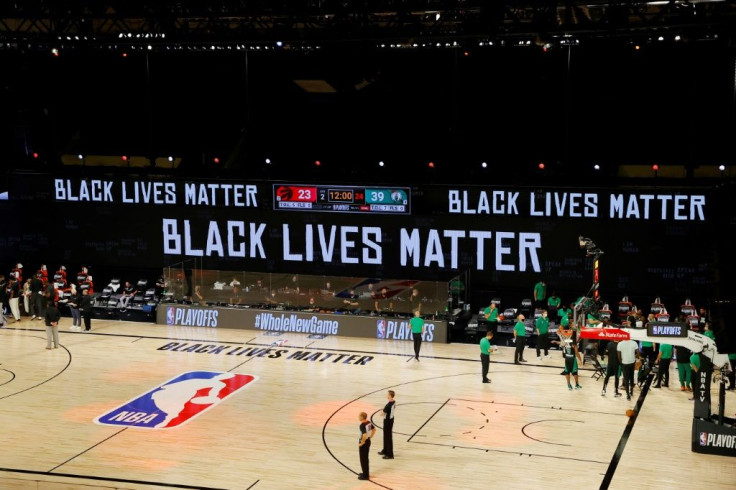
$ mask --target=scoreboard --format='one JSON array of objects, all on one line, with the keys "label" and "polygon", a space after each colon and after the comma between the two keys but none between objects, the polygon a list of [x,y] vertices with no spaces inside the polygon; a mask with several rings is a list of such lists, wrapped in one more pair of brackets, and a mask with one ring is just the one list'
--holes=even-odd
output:
[{"label": "scoreboard", "polygon": [[411,214],[410,198],[410,188],[394,187],[369,187],[318,185],[290,185],[274,184],[273,188],[274,210],[335,212],[350,213],[390,214],[406,215]]}]

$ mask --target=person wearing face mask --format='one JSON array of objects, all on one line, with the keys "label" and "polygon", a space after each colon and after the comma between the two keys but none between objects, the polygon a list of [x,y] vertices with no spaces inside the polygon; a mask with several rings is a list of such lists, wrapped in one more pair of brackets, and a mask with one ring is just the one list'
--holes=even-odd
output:
[{"label": "person wearing face mask", "polygon": [[542,349],[544,352],[544,356],[547,360],[549,357],[549,336],[548,338],[549,321],[547,311],[543,310],[540,317],[536,318],[535,326],[537,333],[536,351],[538,360],[542,360],[541,353]]}]

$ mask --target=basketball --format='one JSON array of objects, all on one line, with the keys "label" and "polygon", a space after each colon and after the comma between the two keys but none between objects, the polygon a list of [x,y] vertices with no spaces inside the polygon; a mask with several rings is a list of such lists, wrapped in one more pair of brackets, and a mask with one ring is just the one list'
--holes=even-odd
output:
[{"label": "basketball", "polygon": [[634,415],[634,411],[632,409],[628,409],[626,412],[626,414],[628,417],[632,417]]}]

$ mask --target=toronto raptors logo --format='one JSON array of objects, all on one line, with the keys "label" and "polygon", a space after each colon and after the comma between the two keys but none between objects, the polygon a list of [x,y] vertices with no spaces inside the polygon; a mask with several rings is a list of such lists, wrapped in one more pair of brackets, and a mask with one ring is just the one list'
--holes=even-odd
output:
[{"label": "toronto raptors logo", "polygon": [[293,197],[293,191],[290,187],[286,186],[279,186],[276,191],[276,196],[278,201],[290,201]]}]

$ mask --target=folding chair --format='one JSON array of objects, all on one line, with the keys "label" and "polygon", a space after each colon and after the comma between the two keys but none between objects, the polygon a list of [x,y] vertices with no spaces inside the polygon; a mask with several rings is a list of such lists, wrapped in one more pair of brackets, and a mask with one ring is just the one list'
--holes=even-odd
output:
[{"label": "folding chair", "polygon": [[602,365],[598,359],[596,355],[590,358],[593,365],[594,369],[593,373],[591,377],[595,380],[597,380],[605,377],[606,371],[606,366]]}]

